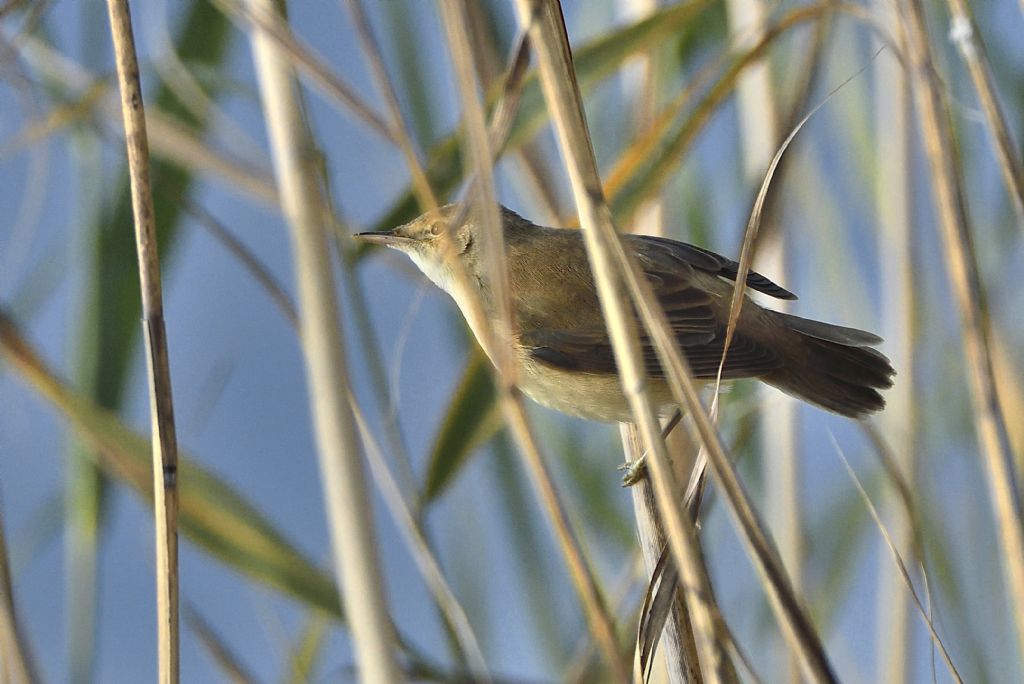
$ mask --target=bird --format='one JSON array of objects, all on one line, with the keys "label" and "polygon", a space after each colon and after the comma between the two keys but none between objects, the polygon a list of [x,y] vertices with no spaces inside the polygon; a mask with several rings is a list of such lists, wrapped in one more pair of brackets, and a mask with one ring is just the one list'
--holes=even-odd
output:
[{"label": "bird", "polygon": [[[618,378],[616,363],[580,230],[540,226],[499,204],[505,250],[511,308],[511,342],[518,367],[518,387],[534,401],[564,413],[600,422],[629,422],[632,414]],[[722,369],[723,380],[755,378],[815,406],[856,420],[881,410],[886,406],[881,391],[892,386],[895,372],[888,358],[875,348],[884,341],[872,332],[804,318],[767,308],[746,297]],[[715,380],[723,352],[738,263],[707,249],[664,237],[626,234],[620,237],[650,285],[668,320],[677,344],[697,380]],[[442,250],[442,235],[449,225],[454,250],[492,323],[497,319],[497,307],[484,273],[481,224],[472,212],[461,211],[459,204],[448,204],[392,230],[358,234],[353,237],[367,243],[383,245],[405,253],[432,282],[452,296],[472,328],[472,317],[466,315],[470,294],[463,290]],[[651,338],[642,333],[640,339],[651,399],[663,414],[677,408]],[[752,270],[746,276],[747,288],[780,300],[796,300],[796,295]]]}]

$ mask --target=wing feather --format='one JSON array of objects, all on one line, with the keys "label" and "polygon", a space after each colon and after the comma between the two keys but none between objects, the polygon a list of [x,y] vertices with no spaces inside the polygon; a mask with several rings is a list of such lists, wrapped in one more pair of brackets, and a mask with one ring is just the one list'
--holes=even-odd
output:
[{"label": "wing feather", "polygon": [[[650,260],[672,260],[733,281],[738,277],[739,263],[703,248],[662,237],[639,235],[626,236],[641,255],[646,254]],[[795,300],[797,296],[761,274],[750,270],[745,280],[748,287],[778,299]]]}]

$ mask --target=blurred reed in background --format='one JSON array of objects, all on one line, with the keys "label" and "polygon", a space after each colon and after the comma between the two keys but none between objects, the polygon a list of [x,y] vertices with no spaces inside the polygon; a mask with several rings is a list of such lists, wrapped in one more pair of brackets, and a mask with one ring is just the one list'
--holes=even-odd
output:
[{"label": "blurred reed in background", "polygon": [[[495,198],[539,223],[600,229],[603,220],[566,171],[599,183],[617,229],[668,235],[739,258],[756,197],[782,141],[822,102],[779,159],[760,212],[750,265],[802,296],[793,313],[881,332],[898,373],[885,413],[859,425],[739,382],[720,395],[715,424],[691,414],[670,442],[676,485],[648,498],[640,536],[666,540],[706,571],[715,600],[687,598],[694,632],[658,649],[654,680],[797,680],[890,681],[1018,681],[1024,673],[1024,529],[1019,492],[1024,442],[1024,305],[1015,275],[1024,265],[1024,176],[1021,169],[1024,7],[1009,0],[987,3],[594,0],[562,3],[493,1],[290,3],[192,0],[171,4],[132,2],[149,132],[153,189],[182,455],[180,493],[183,680],[318,681],[388,672],[390,659],[411,679],[435,681],[619,681],[634,670],[636,632],[648,579],[631,506],[614,467],[624,458],[617,431],[529,407],[490,367],[451,305],[429,290],[406,263],[353,245],[350,232],[390,228],[455,197]],[[4,673],[13,680],[130,681],[157,671],[149,513],[129,500],[152,500],[139,320],[141,315],[128,182],[108,26],[76,3],[14,1],[1,5],[0,167],[0,482],[3,486],[0,628]],[[712,463],[696,536],[688,542],[672,526],[685,518],[682,491],[701,443]],[[562,16],[574,62],[560,61]],[[363,533],[363,552],[348,549],[353,522]],[[373,563],[338,575],[354,554]],[[581,92],[586,128],[574,107],[574,87]],[[665,651],[689,667],[663,669]],[[249,41],[265,53],[254,70]],[[761,519],[775,542],[759,539]],[[133,573],[151,579],[129,589]]]}]

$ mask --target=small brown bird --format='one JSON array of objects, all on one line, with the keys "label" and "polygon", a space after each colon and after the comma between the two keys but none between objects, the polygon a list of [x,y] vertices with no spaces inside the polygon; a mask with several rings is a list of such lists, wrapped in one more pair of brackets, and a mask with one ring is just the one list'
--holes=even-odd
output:
[{"label": "small brown bird", "polygon": [[[537,402],[566,413],[601,421],[630,421],[630,412],[616,373],[616,366],[580,231],[540,227],[501,206],[512,309],[513,344],[520,367],[520,388]],[[884,401],[878,390],[891,387],[894,371],[888,359],[874,348],[883,340],[870,332],[814,321],[767,309],[748,299],[744,304],[722,373],[724,379],[757,378],[809,403],[854,418],[883,409]],[[628,235],[622,236],[653,288],[696,378],[714,380],[722,355],[737,263],[707,250],[681,242],[654,236]],[[403,251],[437,285],[451,294],[464,313],[467,299],[442,256],[439,237],[446,223],[456,219],[460,206],[453,203],[388,232],[360,234],[354,237]],[[493,317],[494,307],[484,279],[478,225],[471,215],[452,230],[456,251],[483,300],[485,311]],[[653,400],[665,413],[676,407],[650,338],[641,339]],[[793,294],[754,271],[746,277],[747,287],[779,299],[797,299]]]}]

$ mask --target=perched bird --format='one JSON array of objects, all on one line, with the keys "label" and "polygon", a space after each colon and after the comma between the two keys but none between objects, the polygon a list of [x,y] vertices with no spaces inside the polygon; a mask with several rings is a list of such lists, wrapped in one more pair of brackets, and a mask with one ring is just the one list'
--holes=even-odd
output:
[{"label": "perched bird", "polygon": [[[616,373],[616,365],[580,231],[539,226],[501,206],[512,313],[512,336],[521,389],[535,401],[565,413],[600,421],[630,421],[630,410]],[[756,378],[817,406],[854,418],[883,409],[885,401],[878,391],[891,387],[894,371],[887,357],[873,348],[883,340],[866,331],[815,321],[767,309],[749,299],[745,301],[723,368],[724,379]],[[622,237],[654,290],[696,379],[715,379],[723,352],[737,263],[700,247],[665,238],[630,234]],[[460,205],[451,204],[387,232],[358,234],[357,239],[394,248],[407,254],[426,276],[453,297],[465,316],[467,293],[461,291],[440,246],[445,224],[458,218]],[[489,317],[495,318],[495,307],[485,279],[479,226],[471,213],[459,225],[451,227],[455,250]],[[643,335],[641,342],[652,399],[664,413],[676,407],[651,340]],[[779,299],[796,299],[795,295],[754,271],[746,276],[747,287]]]}]

